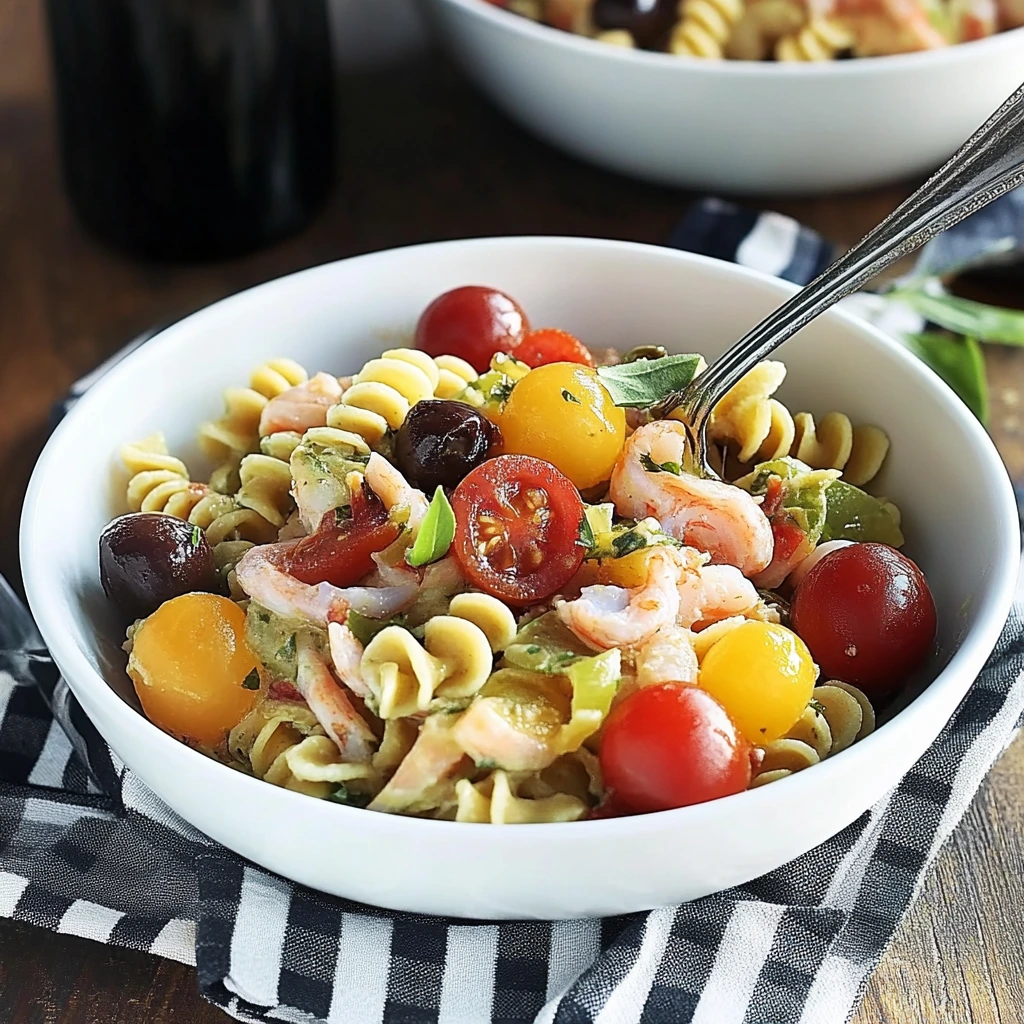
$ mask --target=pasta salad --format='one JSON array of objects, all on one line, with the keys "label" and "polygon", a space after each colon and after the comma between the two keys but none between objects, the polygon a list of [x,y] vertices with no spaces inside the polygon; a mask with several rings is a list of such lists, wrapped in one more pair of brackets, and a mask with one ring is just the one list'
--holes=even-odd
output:
[{"label": "pasta salad", "polygon": [[618,46],[663,51],[685,58],[796,62],[818,62],[853,57],[881,56],[927,50],[975,40],[1024,25],[1024,4],[1019,0],[829,0],[817,4],[804,0],[485,0],[543,24]]},{"label": "pasta salad", "polygon": [[779,780],[839,752],[863,737],[933,650],[937,613],[924,575],[905,555],[897,506],[865,491],[886,459],[890,442],[881,427],[790,410],[774,396],[786,373],[778,360],[759,363],[714,407],[709,428],[719,479],[692,475],[683,468],[684,426],[651,411],[705,368],[699,354],[670,355],[656,346],[597,352],[559,328],[533,329],[517,301],[492,288],[467,286],[442,294],[421,314],[413,347],[386,350],[349,377],[307,370],[285,357],[257,366],[247,386],[226,391],[224,414],[200,426],[199,446],[215,467],[207,482],[197,482],[159,434],[123,446],[127,509],[99,537],[102,588],[127,623],[127,669],[146,717],[169,734],[241,772],[309,796],[385,812],[481,823],[555,822],[649,812],[702,802]]}]

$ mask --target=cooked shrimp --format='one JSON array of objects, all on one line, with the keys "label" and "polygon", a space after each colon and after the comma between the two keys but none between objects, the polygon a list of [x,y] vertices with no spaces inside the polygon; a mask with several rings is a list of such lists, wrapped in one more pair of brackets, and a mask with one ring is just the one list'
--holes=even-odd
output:
[{"label": "cooked shrimp", "polygon": [[748,613],[758,605],[759,596],[753,584],[736,568],[730,565],[706,565],[680,579],[678,587],[679,609],[676,621],[680,625],[699,629],[711,623],[727,617]]},{"label": "cooked shrimp", "polygon": [[260,420],[259,431],[261,436],[276,432],[291,431],[301,433],[310,428],[327,425],[327,410],[341,399],[342,389],[337,378],[325,373],[319,373],[302,384],[294,387],[271,399],[263,409]]},{"label": "cooked shrimp", "polygon": [[[508,701],[500,696],[478,697],[455,723],[453,733],[462,750],[479,764],[488,763],[510,771],[532,771],[545,769],[558,757],[558,751],[553,742],[557,734],[557,726],[549,729],[538,728],[535,719],[544,719],[548,709],[520,703],[515,717],[508,715]],[[516,728],[517,724],[527,724],[520,719],[526,719],[531,728]]]},{"label": "cooked shrimp", "polygon": [[301,630],[297,635],[297,675],[296,686],[320,724],[337,747],[346,762],[369,762],[378,741],[366,722],[353,707],[344,690],[336,680],[307,632]]},{"label": "cooked shrimp", "polygon": [[412,813],[437,807],[443,796],[444,790],[463,766],[468,764],[465,753],[454,737],[452,716],[444,714],[433,714],[426,719],[413,745],[389,781],[369,805],[369,809],[394,813]]},{"label": "cooked shrimp", "polygon": [[342,683],[359,696],[364,698],[370,695],[371,691],[361,674],[360,665],[364,649],[347,625],[333,621],[328,623],[328,635],[331,656],[335,671]]},{"label": "cooked shrimp", "polygon": [[655,634],[640,647],[636,656],[636,672],[637,686],[642,687],[668,682],[696,683],[698,672],[698,662],[693,643],[693,634],[687,629],[676,626],[669,626]]},{"label": "cooked shrimp", "polygon": [[1024,0],[996,0],[1000,28],[1005,29],[1024,26]]},{"label": "cooked shrimp", "polygon": [[841,19],[854,35],[854,55],[861,57],[887,55],[945,47],[950,43],[931,22],[926,6],[919,0],[835,0],[829,13]]},{"label": "cooked shrimp", "polygon": [[661,420],[641,426],[627,441],[612,474],[609,495],[620,515],[640,519],[654,515],[670,535],[711,555],[712,562],[736,566],[748,577],[766,568],[772,558],[773,542],[770,524],[751,495],[740,488],[722,482],[666,471],[650,472],[643,466],[648,459],[660,465],[667,462],[682,463],[685,445],[685,427],[677,421]]},{"label": "cooked shrimp", "polygon": [[949,0],[948,13],[953,25],[954,37],[959,42],[973,41],[994,34],[997,30],[999,18],[999,6],[995,0]]},{"label": "cooked shrimp", "polygon": [[401,473],[378,453],[373,452],[366,467],[365,478],[367,484],[381,500],[389,512],[393,512],[397,509],[408,510],[408,524],[414,535],[429,508],[429,503],[423,492],[411,486]]},{"label": "cooked shrimp", "polygon": [[354,587],[338,588],[326,582],[315,585],[306,584],[287,573],[281,565],[284,557],[299,541],[287,541],[251,548],[237,564],[235,571],[238,584],[249,597],[275,614],[300,619],[323,628],[330,622],[344,622],[350,609],[373,618],[389,618],[405,608],[415,600],[419,588],[413,583],[383,588]]},{"label": "cooked shrimp", "polygon": [[555,601],[558,617],[584,642],[598,650],[640,644],[660,630],[675,623],[680,607],[680,583],[687,574],[694,572],[700,563],[699,554],[691,549],[677,549],[661,546],[651,549],[646,564],[647,577],[641,586],[630,588],[602,585],[584,587],[579,598],[571,601]]}]

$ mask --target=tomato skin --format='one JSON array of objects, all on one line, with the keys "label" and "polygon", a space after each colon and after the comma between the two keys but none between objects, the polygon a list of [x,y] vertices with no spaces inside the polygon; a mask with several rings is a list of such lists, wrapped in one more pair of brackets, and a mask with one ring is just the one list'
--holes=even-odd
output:
[{"label": "tomato skin", "polygon": [[791,607],[792,625],[808,645],[824,676],[834,678],[859,686],[870,698],[883,699],[926,661],[933,648],[937,626],[935,603],[923,573],[913,561],[887,545],[876,543],[856,543],[830,553],[809,571],[797,588]]},{"label": "tomato skin", "polygon": [[457,522],[452,550],[466,577],[478,588],[513,605],[527,605],[553,595],[577,573],[586,551],[578,539],[585,509],[576,486],[547,461],[520,455],[503,455],[483,463],[467,475],[452,494],[451,501]]},{"label": "tomato skin", "polygon": [[373,554],[382,550],[395,540],[401,532],[400,527],[391,522],[383,505],[375,495],[365,488],[352,494],[352,518],[338,520],[331,512],[325,515],[315,533],[299,541],[288,553],[284,562],[284,570],[301,581],[313,585],[326,581],[336,587],[353,586],[374,569]]},{"label": "tomato skin", "polygon": [[603,729],[599,761],[606,786],[613,792],[612,805],[643,813],[687,806],[744,791],[751,781],[751,749],[720,704],[706,692],[691,684],[665,683],[637,690],[612,709]]},{"label": "tomato skin", "polygon": [[531,331],[525,335],[514,351],[514,357],[533,368],[555,362],[563,362],[576,363],[593,367],[595,362],[589,351],[578,338],[567,332],[556,328],[539,328]]},{"label": "tomato skin", "polygon": [[486,373],[493,355],[498,352],[511,352],[529,330],[529,321],[521,306],[511,297],[498,290],[481,286],[464,286],[445,293],[434,300],[422,313],[416,327],[415,346],[432,356],[453,355],[468,361],[478,373]]}]

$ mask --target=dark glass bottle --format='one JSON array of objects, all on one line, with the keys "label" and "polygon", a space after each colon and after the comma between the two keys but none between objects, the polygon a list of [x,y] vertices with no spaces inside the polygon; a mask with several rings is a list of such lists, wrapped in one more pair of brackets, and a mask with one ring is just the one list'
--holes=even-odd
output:
[{"label": "dark glass bottle", "polygon": [[332,58],[326,0],[47,0],[65,181],[72,203],[85,223],[102,238],[119,247],[149,258],[195,260],[240,254],[301,228],[328,194],[333,177],[334,131]]}]

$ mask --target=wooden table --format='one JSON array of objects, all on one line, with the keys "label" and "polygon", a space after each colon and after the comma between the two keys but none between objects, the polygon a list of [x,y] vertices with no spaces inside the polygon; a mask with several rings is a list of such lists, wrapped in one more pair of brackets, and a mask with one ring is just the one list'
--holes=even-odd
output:
[{"label": "wooden table", "polygon": [[[44,437],[48,411],[71,382],[138,331],[280,274],[348,255],[418,241],[470,236],[533,233],[601,236],[663,243],[692,198],[677,191],[641,185],[578,164],[525,135],[482,101],[440,57],[388,74],[363,77],[345,83],[343,157],[339,186],[323,215],[301,236],[242,260],[187,268],[137,264],[105,249],[81,230],[62,194],[55,152],[48,69],[39,0],[1,0],[0,5],[0,572],[17,581],[16,527],[25,484]],[[1017,1022],[1024,1006],[1024,929],[1018,909],[1024,902],[1024,744],[1015,744],[982,788],[867,990],[855,1024],[927,1020],[949,1024]],[[214,1023],[225,1018],[197,995],[192,971],[177,964],[4,921],[0,923],[0,1022]],[[912,183],[860,195],[771,204],[843,243],[851,243],[905,196]],[[987,355],[993,394],[993,431],[1016,479],[1024,478],[1024,433],[1019,406],[1024,378],[1024,352],[989,348]]]}]

